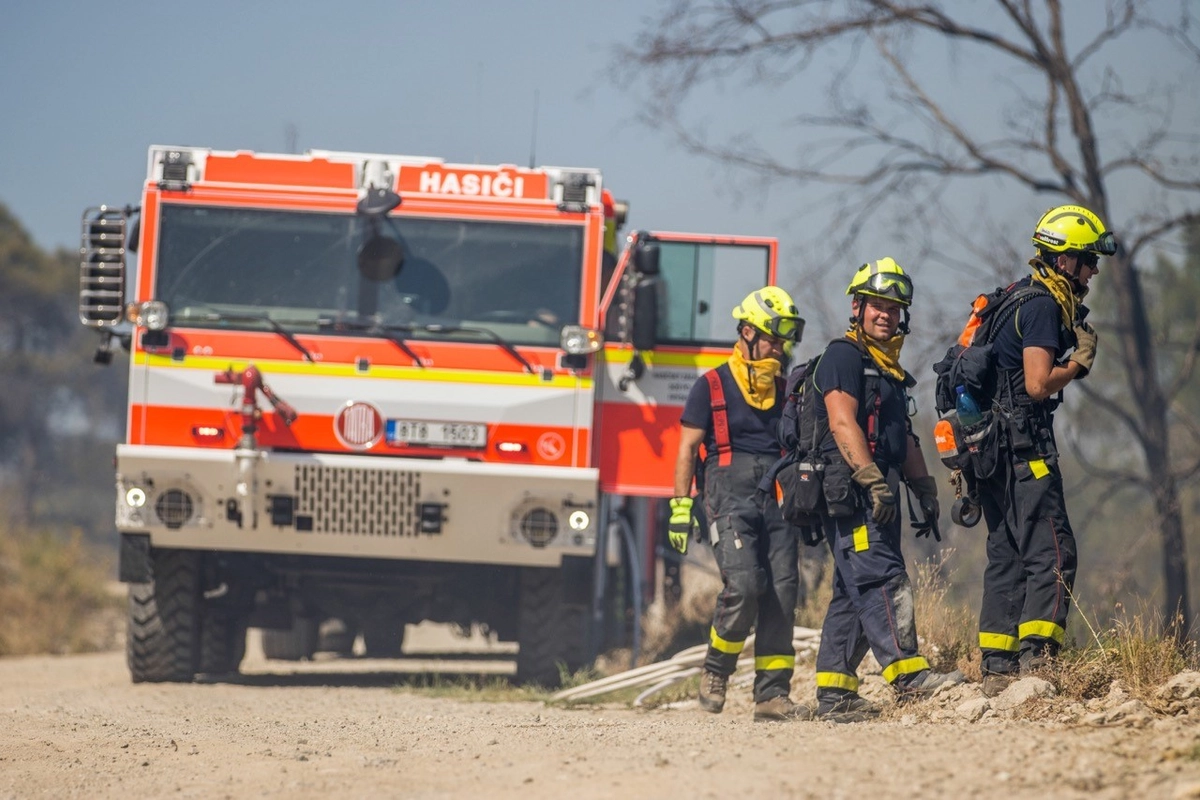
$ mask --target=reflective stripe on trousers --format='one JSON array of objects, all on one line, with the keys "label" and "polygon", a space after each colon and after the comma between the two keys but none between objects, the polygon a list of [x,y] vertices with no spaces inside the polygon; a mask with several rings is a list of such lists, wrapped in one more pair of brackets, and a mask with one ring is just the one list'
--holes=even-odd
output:
[{"label": "reflective stripe on trousers", "polygon": [[1020,661],[1056,653],[1063,643],[1069,607],[1069,594],[1074,582],[1077,563],[1075,539],[1067,516],[1060,472],[1054,458],[1014,459],[1005,449],[995,476],[978,484],[978,492],[988,527],[987,554],[980,618],[980,644],[985,672],[1006,673],[1018,670]]},{"label": "reflective stripe on trousers", "polygon": [[708,465],[705,480],[705,508],[710,526],[709,535],[723,583],[714,612],[704,668],[725,675],[731,674],[752,628],[755,632],[755,701],[761,701],[789,693],[795,658],[792,642],[798,587],[798,539],[796,530],[783,519],[774,498],[767,497],[761,505],[756,495],[756,485],[775,460],[769,456],[735,453],[729,467]]},{"label": "reflective stripe on trousers", "polygon": [[835,565],[833,595],[823,625],[816,665],[818,696],[857,690],[857,669],[869,647],[883,668],[885,679],[901,689],[930,667],[918,652],[912,591],[900,546],[901,524],[898,519],[889,526],[881,527],[861,508],[849,517],[825,520],[825,533],[833,553]]}]

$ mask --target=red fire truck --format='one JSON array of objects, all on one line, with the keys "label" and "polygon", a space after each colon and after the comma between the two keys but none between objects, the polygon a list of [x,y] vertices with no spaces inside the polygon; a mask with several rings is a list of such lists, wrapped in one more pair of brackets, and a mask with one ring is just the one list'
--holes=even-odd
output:
[{"label": "red fire truck", "polygon": [[551,685],[601,647],[614,551],[621,560],[654,552],[645,524],[625,553],[606,544],[628,499],[670,496],[681,406],[695,377],[726,359],[734,325],[729,311],[742,296],[775,278],[774,239],[635,231],[616,247],[625,206],[612,200],[597,169],[449,164],[435,158],[325,151],[291,155],[153,145],[139,206],[88,208],[82,222],[80,317],[103,334],[96,360],[109,360],[114,342],[129,348],[128,431],[115,456],[120,579],[129,584],[128,664],[134,681],[180,681],[238,670],[249,626],[261,627],[268,657],[310,657],[320,623],[337,619],[362,638],[368,655],[399,655],[405,624],[427,620],[481,627],[518,646],[517,678]]}]

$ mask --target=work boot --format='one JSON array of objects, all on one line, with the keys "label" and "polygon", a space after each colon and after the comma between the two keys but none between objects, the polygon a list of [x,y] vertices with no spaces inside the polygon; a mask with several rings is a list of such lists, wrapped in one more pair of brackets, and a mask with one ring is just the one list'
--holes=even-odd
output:
[{"label": "work boot", "polygon": [[728,676],[705,670],[700,679],[699,696],[699,703],[704,710],[716,714],[722,711],[725,703],[728,681]]},{"label": "work boot", "polygon": [[981,686],[981,692],[985,698],[992,698],[997,696],[1020,678],[1017,675],[1009,673],[986,673],[983,678]]},{"label": "work boot", "polygon": [[881,710],[879,706],[854,692],[846,692],[819,698],[816,714],[816,719],[842,724],[868,721],[879,717]]},{"label": "work boot", "polygon": [[754,721],[777,721],[810,720],[813,716],[813,711],[809,706],[794,703],[786,694],[755,703]]},{"label": "work boot", "polygon": [[900,689],[899,702],[907,702],[931,697],[937,690],[945,686],[952,686],[964,683],[966,679],[962,672],[957,670],[947,673],[940,673],[930,670],[922,672],[919,678]]}]

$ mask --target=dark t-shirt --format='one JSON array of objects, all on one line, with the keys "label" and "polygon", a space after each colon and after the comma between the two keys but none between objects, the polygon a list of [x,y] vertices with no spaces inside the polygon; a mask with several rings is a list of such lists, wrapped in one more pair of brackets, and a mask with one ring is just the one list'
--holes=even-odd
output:
[{"label": "dark t-shirt", "polygon": [[[848,340],[836,340],[828,346],[818,363],[814,381],[823,400],[815,408],[819,423],[828,425],[828,412],[824,402],[825,393],[837,389],[858,398],[857,421],[866,435],[869,415],[874,410],[866,404],[866,383],[864,368],[867,362],[858,347]],[[883,375],[879,381],[880,407],[878,423],[878,437],[874,456],[876,462],[894,466],[903,465],[907,452],[907,402],[903,383]],[[823,451],[830,452],[838,450],[833,437],[830,433],[823,442]]]},{"label": "dark t-shirt", "polygon": [[[997,367],[1002,370],[1012,370],[1023,369],[1023,348],[1028,347],[1046,347],[1053,351],[1056,360],[1064,354],[1068,347],[1064,337],[1059,305],[1050,294],[1038,294],[1022,303],[1010,319],[993,338],[993,351]],[[1015,284],[1013,290],[1030,285],[1033,279],[1025,278]]]},{"label": "dark t-shirt", "polygon": [[[776,436],[778,422],[781,417],[784,397],[781,389],[777,386],[776,402],[769,410],[759,410],[747,404],[731,373],[727,363],[717,368],[725,398],[731,448],[733,452],[779,456],[780,448]],[[702,375],[691,388],[680,420],[689,426],[705,430],[704,445],[709,458],[716,458],[716,442],[712,422],[712,405],[708,380]]]}]

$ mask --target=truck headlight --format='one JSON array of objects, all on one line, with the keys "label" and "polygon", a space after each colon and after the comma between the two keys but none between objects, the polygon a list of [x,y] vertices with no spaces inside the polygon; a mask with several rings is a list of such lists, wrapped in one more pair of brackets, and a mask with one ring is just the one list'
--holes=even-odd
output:
[{"label": "truck headlight", "polygon": [[132,324],[152,330],[162,330],[167,327],[169,319],[169,309],[165,302],[155,300],[128,304],[126,311],[126,319]]},{"label": "truck headlight", "polygon": [[561,349],[571,355],[582,355],[597,352],[603,345],[603,338],[599,331],[577,326],[566,326],[562,329],[560,343]]}]

